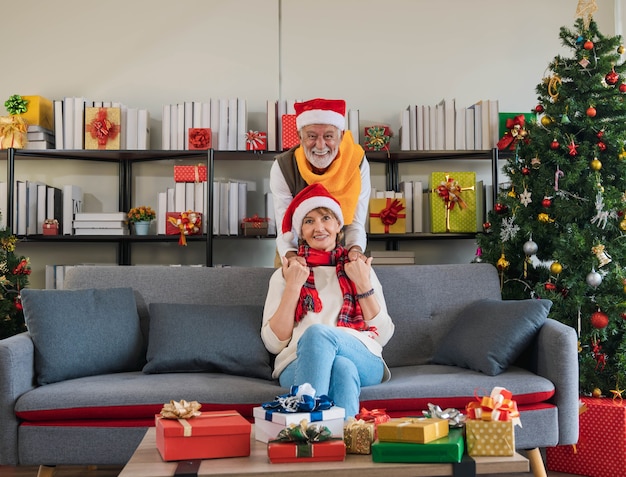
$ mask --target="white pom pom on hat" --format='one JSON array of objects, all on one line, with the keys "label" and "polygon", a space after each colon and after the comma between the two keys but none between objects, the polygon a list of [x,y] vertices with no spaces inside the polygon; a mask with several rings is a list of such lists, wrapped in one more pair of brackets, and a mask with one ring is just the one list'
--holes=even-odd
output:
[{"label": "white pom pom on hat", "polygon": [[282,232],[285,238],[289,240],[297,239],[301,234],[301,229],[303,220],[307,213],[317,208],[322,207],[330,209],[336,216],[341,228],[344,222],[340,204],[328,191],[322,184],[317,183],[308,186],[298,193],[290,203],[285,213],[282,224]]},{"label": "white pom pom on hat", "polygon": [[298,132],[302,127],[313,124],[329,124],[335,126],[342,131],[345,129],[345,118],[346,104],[344,100],[325,99],[321,98],[316,98],[308,101],[294,104],[294,108],[296,113],[296,125]]}]

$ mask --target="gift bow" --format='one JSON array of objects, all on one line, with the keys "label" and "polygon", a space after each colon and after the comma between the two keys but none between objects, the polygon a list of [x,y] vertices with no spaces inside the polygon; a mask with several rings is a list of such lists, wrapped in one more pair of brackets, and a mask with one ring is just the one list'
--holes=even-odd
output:
[{"label": "gift bow", "polygon": [[20,116],[4,116],[0,118],[0,149],[16,147],[20,148],[24,146],[28,126],[25,120]]},{"label": "gift bow", "polygon": [[476,396],[477,400],[471,402],[466,406],[467,418],[472,419],[487,421],[512,421],[514,425],[518,425],[522,427],[516,401],[512,400],[512,393],[503,387],[494,387],[489,396],[484,396],[480,398]]},{"label": "gift bow", "polygon": [[463,200],[461,196],[462,191],[469,188],[464,188],[454,179],[447,175],[446,174],[445,180],[441,182],[437,188],[437,193],[443,200],[448,210],[453,210],[456,203],[458,203],[461,208],[466,208],[467,204]]},{"label": "gift bow", "polygon": [[386,203],[386,207],[382,209],[380,213],[370,213],[370,217],[376,218],[380,218],[384,226],[384,232],[387,233],[389,232],[389,227],[397,222],[398,218],[405,218],[406,214],[400,212],[406,207],[399,201],[401,200],[388,198]]},{"label": "gift bow", "polygon": [[327,395],[315,396],[315,389],[308,383],[291,386],[289,393],[277,396],[274,401],[270,402],[262,403],[262,407],[267,410],[274,410],[278,412],[292,413],[299,412],[307,412],[327,410],[334,406],[334,403]]},{"label": "gift bow", "polygon": [[251,149],[257,150],[263,148],[264,141],[267,137],[266,133],[257,131],[250,130],[246,134],[246,143],[250,144]]},{"label": "gift bow", "polygon": [[190,211],[180,213],[179,218],[172,217],[168,217],[168,221],[175,227],[180,229],[179,245],[183,246],[187,246],[186,235],[196,233],[200,230],[199,226],[201,221],[201,217],[198,213]]},{"label": "gift bow", "polygon": [[287,427],[281,430],[277,436],[272,442],[291,442],[312,444],[313,443],[326,441],[332,439],[332,433],[328,427],[317,424],[308,425],[308,421],[304,419],[298,424],[291,424]]},{"label": "gift bow", "polygon": [[389,415],[385,413],[385,409],[374,409],[370,411],[365,408],[361,408],[361,412],[355,415],[355,419],[360,420],[367,422],[372,422],[376,424],[387,422],[391,419]]},{"label": "gift bow", "polygon": [[269,222],[269,218],[267,218],[259,217],[258,214],[254,214],[252,217],[248,217],[243,219],[244,224],[245,223],[251,223],[253,224],[253,228],[262,228],[263,223],[268,222]]},{"label": "gift bow", "polygon": [[505,132],[502,138],[498,141],[497,146],[498,150],[503,150],[507,148],[514,149],[517,142],[525,137],[527,133],[525,127],[525,116],[521,114],[511,118],[507,118],[505,126],[508,131]]},{"label": "gift bow", "polygon": [[462,427],[465,420],[465,416],[458,410],[453,408],[448,408],[444,410],[441,409],[440,406],[429,403],[428,404],[429,411],[423,411],[424,417],[444,419],[448,420],[450,427],[455,428]]},{"label": "gift bow", "polygon": [[159,413],[163,418],[170,419],[186,419],[196,417],[202,415],[199,411],[202,405],[195,401],[189,402],[185,400],[178,401],[170,400],[170,402],[165,404]]}]

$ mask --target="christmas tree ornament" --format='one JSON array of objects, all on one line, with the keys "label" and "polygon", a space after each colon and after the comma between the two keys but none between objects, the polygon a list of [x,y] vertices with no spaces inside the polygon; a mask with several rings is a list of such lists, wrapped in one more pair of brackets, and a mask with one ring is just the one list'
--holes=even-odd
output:
[{"label": "christmas tree ornament", "polygon": [[596,116],[597,112],[596,108],[592,106],[591,106],[587,108],[586,113],[587,116],[592,118]]},{"label": "christmas tree ornament", "polygon": [[508,197],[515,198],[517,195],[515,191],[514,185],[509,192],[507,194]]},{"label": "christmas tree ornament", "polygon": [[542,201],[542,205],[544,208],[548,208],[552,205],[552,201],[551,198],[547,197],[543,197],[545,198]]},{"label": "christmas tree ornament", "polygon": [[543,126],[546,127],[547,127],[553,124],[554,120],[550,117],[546,115],[543,115],[540,121]]},{"label": "christmas tree ornament", "polygon": [[594,288],[597,288],[602,282],[602,278],[601,274],[600,274],[593,269],[592,270],[592,271],[587,274],[586,279],[586,283],[590,286]]},{"label": "christmas tree ornament", "polygon": [[622,231],[626,231],[626,219],[620,222],[619,226]]},{"label": "christmas tree ornament", "polygon": [[596,135],[598,139],[602,139],[602,136],[603,138],[605,132],[604,129],[599,130],[596,134]]},{"label": "christmas tree ornament", "polygon": [[491,222],[486,222],[482,224],[484,232],[485,231],[489,231],[490,230],[492,225]]},{"label": "christmas tree ornament", "polygon": [[605,328],[608,324],[609,322],[609,318],[607,314],[598,310],[591,315],[591,323],[594,328],[601,329]]},{"label": "christmas tree ornament", "polygon": [[586,69],[588,65],[589,67],[590,62],[588,58],[587,57],[583,57],[579,62],[580,66],[584,69]]},{"label": "christmas tree ornament", "polygon": [[598,149],[601,151],[605,151],[607,147],[605,143],[603,141],[599,141],[597,144]]},{"label": "christmas tree ornament", "polygon": [[482,250],[479,246],[476,250],[475,256],[471,263],[481,263],[482,261]]},{"label": "christmas tree ornament", "polygon": [[495,212],[498,214],[503,214],[507,212],[509,207],[504,204],[500,203],[496,203],[494,207]]},{"label": "christmas tree ornament", "polygon": [[602,392],[600,388],[594,388],[592,392],[592,397],[597,398],[603,397],[602,396]]},{"label": "christmas tree ornament", "polygon": [[583,47],[586,50],[592,50],[594,47],[594,43],[590,40],[588,40],[584,42]]},{"label": "christmas tree ornament", "polygon": [[544,289],[548,291],[554,291],[556,290],[556,286],[554,283],[550,282],[546,282],[544,285]]},{"label": "christmas tree ornament", "polygon": [[528,241],[524,243],[523,248],[524,253],[528,256],[531,256],[536,254],[538,250],[538,246],[536,242],[532,241],[532,236]]},{"label": "christmas tree ornament", "polygon": [[520,201],[526,208],[532,201],[531,196],[532,194],[525,188],[523,193],[519,195]]},{"label": "christmas tree ornament", "polygon": [[553,140],[550,145],[550,147],[553,151],[554,150],[558,149],[560,145],[557,139],[553,139]]},{"label": "christmas tree ornament", "polygon": [[601,161],[596,158],[595,158],[590,162],[590,166],[592,170],[597,171],[601,170],[602,166],[602,165]]},{"label": "christmas tree ornament", "polygon": [[623,320],[626,320],[626,312],[622,312],[624,313],[620,313],[622,314],[620,315]]},{"label": "christmas tree ornament", "polygon": [[617,51],[620,55],[624,53],[625,49],[624,45],[620,45],[617,49]]},{"label": "christmas tree ornament", "polygon": [[600,244],[599,245],[592,247],[592,251],[596,256],[599,262],[599,268],[603,267],[612,261],[611,257],[608,254],[605,249],[605,245]]},{"label": "christmas tree ornament", "polygon": [[557,103],[559,95],[558,89],[562,82],[561,78],[557,74],[550,77],[548,84],[548,94],[552,103]]},{"label": "christmas tree ornament", "polygon": [[521,170],[522,174],[526,176],[530,175],[530,168],[526,167],[528,166],[523,166]]},{"label": "christmas tree ornament", "polygon": [[510,262],[506,260],[506,258],[504,252],[503,252],[498,260],[495,266],[499,269],[497,270],[503,271],[509,268],[510,264]]},{"label": "christmas tree ornament", "polygon": [[612,71],[606,74],[605,76],[605,80],[607,84],[612,85],[616,85],[619,80],[619,75],[613,68]]},{"label": "christmas tree ornament", "polygon": [[618,88],[620,92],[625,93],[626,91],[626,85],[625,83],[621,83]]},{"label": "christmas tree ornament", "polygon": [[626,151],[623,147],[622,149],[618,156],[619,159],[622,160],[626,159]]},{"label": "christmas tree ornament", "polygon": [[539,169],[539,168],[541,165],[541,161],[538,156],[535,156],[535,157],[531,159],[531,167],[534,169]]},{"label": "christmas tree ornament", "polygon": [[550,218],[548,214],[546,213],[539,213],[537,217],[540,223],[553,223],[554,221],[554,219]]},{"label": "christmas tree ornament", "polygon": [[573,138],[572,140],[568,146],[569,154],[571,156],[576,156],[578,152],[577,150],[578,146],[578,145],[575,144]]},{"label": "christmas tree ornament", "polygon": [[556,275],[559,275],[562,271],[563,267],[562,266],[559,262],[556,261],[552,263],[550,267],[550,272]]},{"label": "christmas tree ornament", "polygon": [[544,109],[543,105],[539,104],[534,108],[533,112],[537,113],[541,113],[545,110]]},{"label": "christmas tree ornament", "polygon": [[567,114],[563,114],[561,118],[561,124],[567,125],[571,123],[571,122],[568,115]]}]

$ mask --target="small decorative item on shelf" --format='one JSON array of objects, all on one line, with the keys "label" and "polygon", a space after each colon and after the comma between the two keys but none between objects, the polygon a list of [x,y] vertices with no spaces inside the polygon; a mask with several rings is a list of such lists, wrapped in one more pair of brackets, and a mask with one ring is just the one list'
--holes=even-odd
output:
[{"label": "small decorative item on shelf", "polygon": [[260,217],[255,213],[252,217],[248,217],[243,219],[241,224],[243,236],[257,236],[262,237],[268,235],[268,230],[269,218]]},{"label": "small decorative item on shelf", "polygon": [[102,107],[85,107],[85,150],[92,150],[96,149],[105,150],[120,150],[120,137],[121,109],[117,107],[106,108]]},{"label": "small decorative item on shelf", "polygon": [[186,165],[174,166],[174,178],[175,182],[195,182],[193,183],[203,182],[207,181],[207,169],[206,165],[199,164],[197,165]]},{"label": "small decorative item on shelf", "polygon": [[43,225],[43,235],[58,235],[58,220],[54,219],[45,219]]},{"label": "small decorative item on shelf", "polygon": [[140,207],[135,207],[130,210],[127,215],[128,219],[134,226],[136,235],[147,235],[149,230],[150,222],[156,218],[156,213],[151,207],[147,206],[138,206]]},{"label": "small decorative item on shelf", "polygon": [[281,117],[282,133],[282,149],[287,150],[291,148],[300,144],[300,139],[298,135],[297,127],[296,122],[296,114],[286,114]]},{"label": "small decorative item on shelf", "polygon": [[27,140],[27,135],[28,123],[21,114],[27,111],[27,101],[18,95],[13,95],[4,103],[5,107],[9,113],[9,116],[0,116],[0,149],[16,148],[20,149],[25,147]]},{"label": "small decorative item on shelf", "polygon": [[188,150],[206,150],[211,149],[212,145],[212,133],[211,128],[189,128],[189,137]]},{"label": "small decorative item on shelf", "polygon": [[476,232],[476,176],[475,172],[463,171],[465,172],[432,172],[431,177],[431,191],[430,197],[431,205],[431,233],[469,233]]},{"label": "small decorative item on shelf", "polygon": [[406,233],[406,199],[378,198],[370,199],[369,209],[370,225],[370,233],[388,234],[393,233]]},{"label": "small decorative item on shelf", "polygon": [[267,132],[262,132],[250,130],[246,134],[246,150],[250,151],[251,150],[257,151],[258,150],[263,151],[267,149]]},{"label": "small decorative item on shelf", "polygon": [[197,235],[201,234],[202,214],[190,210],[186,212],[167,212],[166,215],[167,220],[166,225],[166,235],[171,235],[180,234],[178,245],[187,246],[186,236],[190,235]]},{"label": "small decorative item on shelf", "polygon": [[364,145],[365,150],[372,151],[378,151],[385,150],[389,155],[389,146],[390,140],[393,134],[388,126],[382,125],[373,125],[375,126],[366,127],[364,136],[365,140]]},{"label": "small decorative item on shelf", "polygon": [[499,128],[501,137],[497,144],[498,150],[514,150],[520,140],[527,140],[528,133],[525,127],[526,120],[533,115],[529,114],[517,113],[500,113],[499,116],[500,123]]}]

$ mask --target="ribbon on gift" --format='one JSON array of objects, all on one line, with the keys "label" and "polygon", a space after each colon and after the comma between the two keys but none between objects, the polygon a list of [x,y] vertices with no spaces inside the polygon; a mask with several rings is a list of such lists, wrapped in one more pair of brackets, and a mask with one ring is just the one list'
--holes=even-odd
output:
[{"label": "ribbon on gift", "polygon": [[424,416],[430,418],[435,418],[444,419],[448,420],[449,427],[454,428],[458,428],[462,427],[465,420],[465,416],[458,410],[454,408],[447,408],[443,410],[437,405],[431,403],[427,403],[429,411],[422,411]]},{"label": "ribbon on gift", "polygon": [[86,128],[92,138],[96,140],[98,144],[98,149],[106,149],[107,142],[116,138],[120,132],[120,125],[116,125],[108,119],[108,112],[107,108],[99,108],[93,120],[88,124]]},{"label": "ribbon on gift", "polygon": [[368,422],[362,419],[358,419],[355,417],[350,417],[344,425],[344,441],[346,445],[346,449],[348,453],[363,454],[371,454],[371,445],[375,438],[375,426],[373,422]]},{"label": "ribbon on gift", "polygon": [[385,409],[374,409],[370,411],[365,408],[361,408],[361,411],[355,415],[355,419],[373,423],[376,425],[382,423],[387,422],[391,419],[389,415],[385,411]]},{"label": "ribbon on gift", "polygon": [[513,151],[519,141],[526,137],[527,133],[525,126],[525,116],[521,114],[511,118],[507,118],[506,121],[505,126],[507,130],[497,144],[497,148],[500,150],[504,150],[508,148]]},{"label": "ribbon on gift", "polygon": [[[289,393],[277,396],[274,401],[262,403],[262,407],[267,411],[271,411],[288,413],[305,412],[313,413],[315,411],[321,411],[330,409],[335,404],[327,395],[315,396],[315,389],[308,383],[291,386]],[[324,420],[311,414],[311,419],[320,420]]]},{"label": "ribbon on gift", "polygon": [[248,144],[250,150],[261,150],[265,148],[267,138],[267,134],[264,132],[249,130],[246,134],[246,144]]},{"label": "ribbon on gift", "polygon": [[262,228],[265,223],[269,222],[269,218],[267,218],[259,217],[257,213],[252,216],[241,220],[245,223],[251,223],[253,228],[258,228],[258,229]]},{"label": "ribbon on gift", "polygon": [[0,119],[0,149],[17,148],[23,148],[26,143],[28,125],[24,119],[20,116],[2,116]]},{"label": "ribbon on gift", "polygon": [[399,218],[406,218],[406,214],[400,212],[406,207],[397,199],[386,198],[386,207],[382,209],[381,213],[374,213],[370,212],[370,218],[380,218],[384,226],[384,233],[389,233],[389,229],[391,225],[395,224]]},{"label": "ribbon on gift", "polygon": [[187,246],[186,235],[198,233],[200,229],[201,221],[201,215],[196,212],[188,211],[186,212],[182,212],[178,218],[172,217],[168,217],[169,223],[178,228],[180,232],[179,245],[183,246]]},{"label": "ribbon on gift", "polygon": [[307,419],[303,419],[299,424],[292,424],[288,427],[281,430],[275,439],[268,442],[273,443],[296,443],[295,447],[296,457],[301,458],[313,457],[313,444],[340,439],[332,437],[332,433],[328,427],[314,424],[308,425]]},{"label": "ribbon on gift", "polygon": [[468,187],[463,187],[454,179],[447,174],[446,173],[445,178],[436,188],[435,191],[444,202],[446,223],[446,231],[450,232],[450,213],[454,208],[457,203],[461,209],[467,208],[467,205],[461,196],[462,192],[468,190],[474,190],[475,188],[473,185]]},{"label": "ribbon on gift", "polygon": [[386,150],[388,151],[388,144],[389,144],[391,135],[386,133],[388,130],[383,126],[372,126],[367,129],[365,139],[366,143],[365,144],[371,149],[375,151]]},{"label": "ribbon on gift", "polygon": [[58,226],[58,220],[56,219],[45,219],[43,223],[43,227],[46,228],[57,228]]},{"label": "ribbon on gift", "polygon": [[512,421],[514,425],[522,427],[516,401],[512,399],[512,393],[503,387],[494,387],[489,396],[484,396],[480,397],[475,393],[476,401],[471,402],[466,406],[467,418],[471,419],[487,421]]}]

